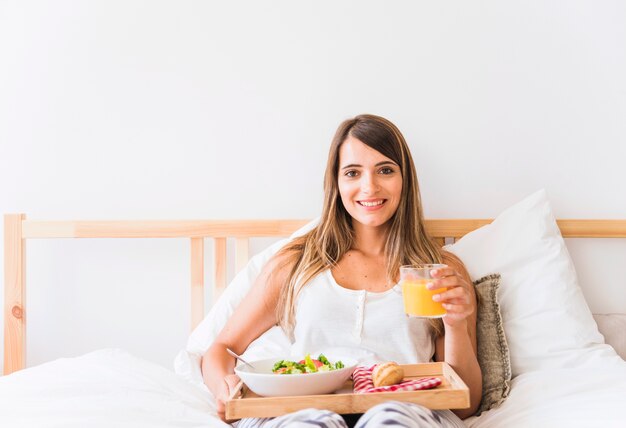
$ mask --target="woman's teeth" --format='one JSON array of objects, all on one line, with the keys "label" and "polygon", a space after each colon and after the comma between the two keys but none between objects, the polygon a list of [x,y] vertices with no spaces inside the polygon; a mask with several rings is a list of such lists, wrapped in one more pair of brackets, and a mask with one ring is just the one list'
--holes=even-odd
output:
[{"label": "woman's teeth", "polygon": [[365,201],[359,201],[359,205],[360,204],[364,206],[369,207],[377,206],[383,204],[385,200],[380,200],[378,201],[367,202]]}]

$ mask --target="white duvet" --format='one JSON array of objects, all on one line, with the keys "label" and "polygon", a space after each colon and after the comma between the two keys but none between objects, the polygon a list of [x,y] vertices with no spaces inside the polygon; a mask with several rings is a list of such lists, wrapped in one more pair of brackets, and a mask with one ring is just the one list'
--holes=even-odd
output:
[{"label": "white duvet", "polygon": [[23,370],[0,378],[0,427],[137,427],[230,427],[213,416],[215,412],[208,390],[186,381],[174,373],[156,364],[137,358],[122,350],[105,349],[74,358],[61,359]]},{"label": "white duvet", "polygon": [[497,427],[514,428],[530,427],[535,428],[551,427],[578,428],[600,427],[605,428],[626,428],[626,361],[622,364],[613,364],[609,367],[601,368],[585,368],[538,371],[522,374],[513,379],[510,395],[500,407],[487,412],[478,417],[467,419],[466,424],[472,428],[493,428]]},{"label": "white duvet", "polygon": [[[158,365],[135,357],[122,350],[106,349],[74,358],[61,359],[0,378],[0,427],[229,427],[215,417],[211,398],[207,389]],[[566,369],[526,373],[514,379],[510,396],[502,406],[466,421],[470,428],[575,427],[626,427],[626,363],[605,368]]]}]

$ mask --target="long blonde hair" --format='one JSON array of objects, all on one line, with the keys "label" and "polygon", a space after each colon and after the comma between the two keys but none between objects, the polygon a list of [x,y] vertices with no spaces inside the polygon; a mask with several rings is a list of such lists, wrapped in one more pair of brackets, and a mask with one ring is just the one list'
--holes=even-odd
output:
[{"label": "long blonde hair", "polygon": [[[279,324],[291,338],[295,324],[295,304],[300,291],[313,277],[335,265],[353,245],[354,235],[351,217],[343,205],[338,188],[339,151],[342,144],[350,135],[397,163],[401,171],[403,183],[399,206],[390,220],[390,227],[386,241],[387,277],[390,283],[396,282],[401,265],[423,263],[442,263],[442,252],[428,234],[424,226],[423,212],[415,167],[406,141],[396,126],[385,118],[372,115],[359,115],[340,124],[331,143],[324,179],[324,203],[319,225],[306,234],[293,240],[280,250],[278,254],[291,269],[281,287],[276,313]],[[443,324],[438,320],[431,324],[436,335],[443,333]]]}]

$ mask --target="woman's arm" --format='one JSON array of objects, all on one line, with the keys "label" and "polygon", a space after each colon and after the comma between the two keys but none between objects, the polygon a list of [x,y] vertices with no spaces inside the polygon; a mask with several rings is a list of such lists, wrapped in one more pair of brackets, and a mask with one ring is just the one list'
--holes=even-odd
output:
[{"label": "woman's arm", "polygon": [[218,416],[225,420],[224,403],[228,398],[231,389],[236,383],[237,379],[234,374],[235,359],[226,352],[226,347],[241,355],[252,341],[276,324],[277,320],[275,311],[282,283],[286,278],[289,271],[284,262],[284,257],[279,256],[271,259],[263,269],[249,292],[237,307],[216,339],[203,356],[201,365],[204,382],[216,398]]},{"label": "woman's arm", "polygon": [[470,391],[470,407],[467,409],[453,410],[460,418],[465,418],[474,414],[479,406],[482,394],[482,378],[481,371],[477,358],[476,325],[477,302],[474,288],[468,273],[463,264],[458,258],[450,253],[444,253],[444,262],[448,267],[435,274],[434,287],[448,287],[447,291],[440,293],[441,300],[448,314],[443,318],[445,331],[444,336],[436,338],[436,346],[435,357],[437,361],[445,361],[454,369],[468,386]]}]

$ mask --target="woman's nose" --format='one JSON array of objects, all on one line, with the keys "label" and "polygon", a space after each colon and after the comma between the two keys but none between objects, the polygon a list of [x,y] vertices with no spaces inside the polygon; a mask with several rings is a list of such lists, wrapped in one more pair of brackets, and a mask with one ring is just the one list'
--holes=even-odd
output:
[{"label": "woman's nose", "polygon": [[378,189],[378,184],[374,175],[370,174],[364,174],[362,177],[361,185],[361,189],[363,193],[368,194],[375,193]]}]

